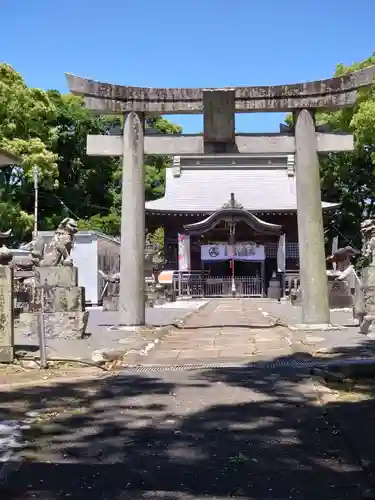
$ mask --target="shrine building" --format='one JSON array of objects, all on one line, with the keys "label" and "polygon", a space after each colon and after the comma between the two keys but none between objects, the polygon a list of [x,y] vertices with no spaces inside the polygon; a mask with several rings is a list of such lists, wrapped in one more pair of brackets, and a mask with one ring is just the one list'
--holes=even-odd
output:
[{"label": "shrine building", "polygon": [[[179,271],[200,283],[200,289],[194,294],[215,296],[230,295],[230,285],[237,286],[237,293],[242,296],[265,296],[272,276],[284,277],[288,273],[298,273],[299,263],[295,169],[295,155],[242,155],[229,155],[174,156],[173,167],[166,169],[165,196],[159,199],[146,202],[146,225],[149,232],[163,225],[165,233],[164,257],[166,270]],[[321,202],[325,222],[337,207],[337,203]]]}]

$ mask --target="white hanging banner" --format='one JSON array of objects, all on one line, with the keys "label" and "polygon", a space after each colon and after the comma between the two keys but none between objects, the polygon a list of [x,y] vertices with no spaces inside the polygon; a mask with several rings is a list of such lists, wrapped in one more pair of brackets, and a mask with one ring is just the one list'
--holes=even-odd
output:
[{"label": "white hanging banner", "polygon": [[[332,242],[332,248],[331,255],[333,255],[337,252],[338,248],[338,236],[334,236]],[[337,264],[335,261],[332,265],[333,269],[336,270],[337,268]]]},{"label": "white hanging banner", "polygon": [[185,271],[190,270],[191,263],[190,242],[190,235],[178,234],[178,261],[179,271]]},{"label": "white hanging banner", "polygon": [[334,236],[336,237],[333,237],[332,242],[332,249],[331,253],[332,255],[337,252],[338,248],[338,236]]},{"label": "white hanging banner", "polygon": [[265,250],[263,245],[258,245],[254,243],[246,243],[242,244],[240,243],[233,246],[228,244],[210,245],[201,245],[201,261],[220,261],[232,259],[238,261],[261,261],[265,260]]},{"label": "white hanging banner", "polygon": [[286,264],[286,239],[285,234],[282,234],[279,238],[277,254],[277,264],[278,272],[285,272]]}]

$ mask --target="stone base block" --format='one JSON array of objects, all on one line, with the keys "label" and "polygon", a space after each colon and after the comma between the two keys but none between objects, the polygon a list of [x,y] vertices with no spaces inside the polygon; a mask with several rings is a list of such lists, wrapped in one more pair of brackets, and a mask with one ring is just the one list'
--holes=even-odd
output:
[{"label": "stone base block", "polygon": [[[85,337],[88,318],[88,312],[62,312],[48,313],[44,314],[44,321],[45,335],[46,339],[81,339]],[[14,327],[18,334],[33,338],[38,339],[37,322],[37,314],[33,313],[21,313],[18,319],[16,319]]]},{"label": "stone base block", "polygon": [[77,267],[44,267],[35,267],[35,281],[37,285],[47,285],[55,287],[71,287],[78,286],[78,271]]},{"label": "stone base block", "polygon": [[[116,294],[115,296],[111,295],[113,296],[108,296],[104,297],[102,302],[103,304],[103,311],[118,311],[119,305],[119,298]],[[153,297],[150,301],[148,295],[145,295],[145,306],[152,307],[153,304],[155,300]]]},{"label": "stone base block", "polygon": [[366,315],[375,316],[375,265],[371,265],[366,268],[362,270],[363,282],[363,295],[365,310]]},{"label": "stone base block", "polygon": [[14,359],[14,350],[13,346],[0,346],[0,363],[12,363]]},{"label": "stone base block", "polygon": [[302,292],[299,288],[295,293],[294,297],[294,301],[293,302],[298,305],[301,305],[302,303]]},{"label": "stone base block", "polygon": [[370,285],[370,286],[375,284],[375,265],[371,265],[361,270],[361,274],[363,281],[364,285]]},{"label": "stone base block", "polygon": [[341,325],[336,325],[325,323],[321,324],[299,324],[287,326],[292,330],[296,330],[296,331],[300,330],[307,331],[321,331],[336,330],[340,330],[345,329],[345,327]]},{"label": "stone base block", "polygon": [[31,312],[41,311],[42,305],[42,292],[44,297],[43,304],[43,309],[45,313],[70,312],[84,312],[85,308],[85,291],[84,287],[70,286],[72,287],[53,287],[48,290],[44,290],[40,287],[36,287],[34,290],[34,294],[33,301],[30,308]]},{"label": "stone base block", "polygon": [[281,291],[281,287],[279,286],[269,286],[267,292],[267,298],[272,299],[277,299],[277,300],[281,299],[282,292]]},{"label": "stone base block", "polygon": [[354,303],[354,299],[350,289],[349,284],[345,281],[328,281],[328,290],[329,308],[348,308],[353,307]]},{"label": "stone base block", "polygon": [[103,311],[117,311],[118,309],[118,305],[119,297],[117,296],[108,296],[103,298]]},{"label": "stone base block", "polygon": [[[328,281],[328,295],[329,305],[330,309],[335,309],[352,308],[354,305],[354,298],[352,294],[349,286],[347,282],[343,281]],[[298,289],[294,302],[297,305],[302,305],[302,291]]]}]

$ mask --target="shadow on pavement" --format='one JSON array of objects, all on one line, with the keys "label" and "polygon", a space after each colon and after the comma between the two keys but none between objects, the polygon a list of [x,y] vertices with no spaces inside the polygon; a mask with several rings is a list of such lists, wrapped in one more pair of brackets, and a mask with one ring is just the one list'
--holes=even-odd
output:
[{"label": "shadow on pavement", "polygon": [[[166,499],[170,500],[213,499],[284,500],[288,499],[315,500],[375,498],[375,439],[373,429],[375,410],[374,398],[375,384],[370,380],[360,382],[356,387],[346,388],[341,397],[323,404],[315,391],[308,369],[268,369],[261,364],[249,366],[188,371],[160,371],[124,374],[100,380],[2,392],[0,418],[5,419],[21,419],[27,410],[41,411],[38,422],[25,434],[31,443],[25,453],[25,461],[20,470],[10,475],[1,498],[12,500],[37,498],[41,500],[80,499]],[[299,358],[298,354],[282,360],[291,362]]]},{"label": "shadow on pavement", "polygon": [[362,357],[366,356],[375,358],[375,338],[370,338],[360,335],[363,337],[357,345],[349,346],[338,346],[330,349],[329,356],[334,358],[334,359]]}]

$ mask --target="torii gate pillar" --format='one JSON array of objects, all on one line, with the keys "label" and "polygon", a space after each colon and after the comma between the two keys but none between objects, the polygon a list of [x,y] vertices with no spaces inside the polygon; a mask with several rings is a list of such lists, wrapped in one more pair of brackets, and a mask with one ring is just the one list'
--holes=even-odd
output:
[{"label": "torii gate pillar", "polygon": [[145,324],[145,289],[144,266],[145,230],[145,202],[144,179],[144,135],[143,124],[136,112],[130,112],[125,118],[123,134],[122,163],[121,247],[120,252],[120,285],[119,308],[119,324],[126,326],[136,326]]},{"label": "torii gate pillar", "polygon": [[302,325],[314,325],[315,328],[324,327],[330,323],[330,315],[328,299],[328,292],[324,246],[324,236],[321,197],[319,162],[314,118],[310,110],[304,109],[295,113],[296,170],[297,217],[298,227],[298,236],[300,267],[300,280],[302,295]]}]

